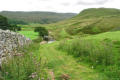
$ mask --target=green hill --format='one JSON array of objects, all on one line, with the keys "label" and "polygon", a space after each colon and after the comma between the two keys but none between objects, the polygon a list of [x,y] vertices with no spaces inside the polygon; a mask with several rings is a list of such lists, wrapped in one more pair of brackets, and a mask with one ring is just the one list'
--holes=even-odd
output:
[{"label": "green hill", "polygon": [[10,23],[19,23],[23,24],[28,23],[37,23],[44,24],[57,22],[65,19],[68,19],[76,15],[75,13],[62,13],[48,12],[38,12],[40,11],[30,12],[16,11],[17,12],[11,11],[2,11],[1,13],[0,11],[0,15],[2,15],[8,18]]},{"label": "green hill", "polygon": [[109,16],[107,17],[112,16],[116,16],[120,15],[119,12],[120,14],[120,10],[119,9],[109,8],[88,8],[90,9],[86,9],[81,12],[77,17],[86,18],[91,18],[95,17],[93,18],[100,17],[106,17]]},{"label": "green hill", "polygon": [[[68,35],[72,35],[87,34],[96,34],[106,32],[108,31],[119,30],[120,26],[120,11],[119,9],[107,8],[89,8],[91,9],[86,9],[81,12],[76,16],[68,20],[65,20],[54,24],[50,24],[48,28],[49,30],[53,31],[53,34],[51,35],[58,36],[59,36],[60,39],[60,35],[61,31],[65,30],[64,33]],[[67,35],[66,37],[68,37]]]}]

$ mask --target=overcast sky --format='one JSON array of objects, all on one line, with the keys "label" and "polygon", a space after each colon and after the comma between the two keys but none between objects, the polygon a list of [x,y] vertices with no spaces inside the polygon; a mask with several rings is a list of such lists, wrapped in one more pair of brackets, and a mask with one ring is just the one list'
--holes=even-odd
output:
[{"label": "overcast sky", "polygon": [[63,13],[69,12],[78,13],[82,10],[88,8],[96,8],[101,7],[112,8],[116,8],[120,9],[120,0],[1,0],[0,3],[0,11],[5,11],[3,10],[8,11],[45,11],[60,12],[65,12]]}]

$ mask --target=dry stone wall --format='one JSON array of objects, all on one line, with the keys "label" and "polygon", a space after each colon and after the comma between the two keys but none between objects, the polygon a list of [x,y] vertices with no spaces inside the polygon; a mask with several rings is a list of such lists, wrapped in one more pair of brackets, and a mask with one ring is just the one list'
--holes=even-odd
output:
[{"label": "dry stone wall", "polygon": [[32,41],[28,38],[27,38],[24,36],[18,33],[9,31],[10,30],[3,31],[5,30],[0,30],[0,56],[1,56],[7,53],[12,53],[12,51],[16,48],[21,47],[25,45],[29,45]]}]

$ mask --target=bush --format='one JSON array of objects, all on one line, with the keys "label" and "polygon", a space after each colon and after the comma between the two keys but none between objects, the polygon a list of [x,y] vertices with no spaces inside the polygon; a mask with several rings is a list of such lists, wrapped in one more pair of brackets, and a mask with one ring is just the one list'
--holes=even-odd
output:
[{"label": "bush", "polygon": [[21,27],[16,25],[17,24],[11,24],[10,26],[10,30],[17,32],[15,31],[21,31]]},{"label": "bush", "polygon": [[42,27],[37,27],[37,29],[36,27],[34,31],[39,33],[39,36],[44,37],[44,36],[48,36],[48,30],[46,28]]},{"label": "bush", "polygon": [[16,25],[17,24],[10,24],[8,23],[8,19],[6,17],[0,16],[0,29],[5,30],[20,31],[21,29],[21,27]]},{"label": "bush", "polygon": [[0,29],[6,30],[9,29],[10,25],[9,26],[7,18],[0,15]]}]

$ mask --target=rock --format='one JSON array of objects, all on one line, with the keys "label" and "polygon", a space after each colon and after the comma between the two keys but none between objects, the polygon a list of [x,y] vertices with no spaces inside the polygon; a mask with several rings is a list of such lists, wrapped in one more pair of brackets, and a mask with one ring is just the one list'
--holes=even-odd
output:
[{"label": "rock", "polygon": [[44,35],[43,40],[48,41],[54,41],[53,37],[49,36],[45,36]]},{"label": "rock", "polygon": [[70,78],[70,76],[66,74],[63,74],[60,76],[61,80],[69,80]]},{"label": "rock", "polygon": [[33,73],[28,77],[33,79],[38,76],[36,72]]},{"label": "rock", "polygon": [[43,45],[41,44],[46,44],[47,42],[48,41],[43,41],[39,44]]}]

